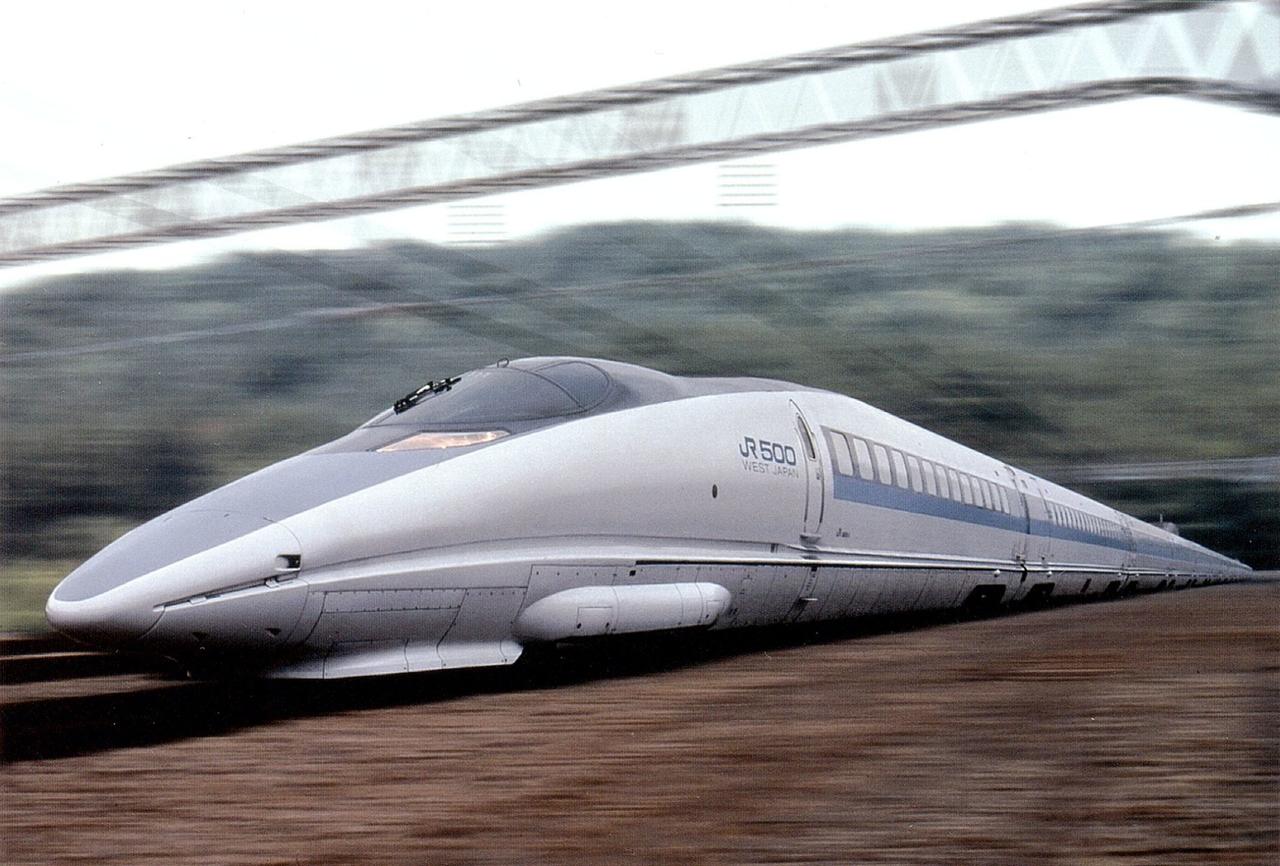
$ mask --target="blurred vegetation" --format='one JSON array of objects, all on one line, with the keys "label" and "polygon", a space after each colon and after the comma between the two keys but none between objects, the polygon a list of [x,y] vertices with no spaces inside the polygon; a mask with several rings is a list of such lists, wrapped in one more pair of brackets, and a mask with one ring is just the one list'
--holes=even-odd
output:
[{"label": "blurred vegetation", "polygon": [[[1213,458],[1280,454],[1280,245],[1224,244],[1167,233],[1064,231],[1032,226],[909,234],[856,231],[797,233],[737,225],[634,223],[580,227],[524,242],[471,249],[404,243],[350,251],[247,254],[176,271],[119,271],[50,278],[0,296],[0,629],[39,622],[31,608],[55,578],[129,526],[244,473],[342,434],[428,378],[522,355],[559,353],[611,357],[680,373],[770,376],[845,392],[1026,468],[1095,462]],[[1277,486],[1164,483],[1095,486],[1085,491],[1149,520],[1163,513],[1193,538],[1260,567],[1278,564]]]}]

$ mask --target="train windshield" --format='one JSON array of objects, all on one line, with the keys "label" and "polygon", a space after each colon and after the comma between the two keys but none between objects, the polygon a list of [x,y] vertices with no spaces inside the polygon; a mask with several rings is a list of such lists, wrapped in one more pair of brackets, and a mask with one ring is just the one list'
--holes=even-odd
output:
[{"label": "train windshield", "polygon": [[419,427],[447,426],[457,429],[474,429],[478,426],[554,418],[585,412],[601,402],[609,391],[610,379],[599,367],[580,361],[560,361],[533,369],[512,365],[481,368],[420,390],[400,403],[409,403],[402,410],[385,412],[371,421],[369,426],[408,425]]}]

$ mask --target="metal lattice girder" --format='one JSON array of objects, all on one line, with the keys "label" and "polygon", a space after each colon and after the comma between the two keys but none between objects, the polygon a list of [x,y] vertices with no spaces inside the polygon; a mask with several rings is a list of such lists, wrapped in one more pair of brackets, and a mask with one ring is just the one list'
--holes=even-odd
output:
[{"label": "metal lattice girder", "polygon": [[1216,100],[1280,114],[1280,7],[1272,0],[1129,0],[1067,8],[866,44],[831,49],[495,110],[192,163],[95,182],[63,186],[0,201],[0,265],[163,241],[197,238],[702,161],[721,159],[1069,105],[1161,94]]}]

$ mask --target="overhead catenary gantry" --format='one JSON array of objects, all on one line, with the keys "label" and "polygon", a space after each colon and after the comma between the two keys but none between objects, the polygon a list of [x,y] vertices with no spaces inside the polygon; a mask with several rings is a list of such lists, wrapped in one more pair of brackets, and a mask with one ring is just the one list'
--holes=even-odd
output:
[{"label": "overhead catenary gantry", "polygon": [[16,264],[167,241],[193,239],[705,161],[828,143],[1038,110],[1149,95],[1172,95],[1222,102],[1280,115],[1280,6],[1270,0],[1128,0],[1071,7],[852,46],[823,50],[488,111],[179,165],[93,182],[72,184],[0,200],[0,264]]}]

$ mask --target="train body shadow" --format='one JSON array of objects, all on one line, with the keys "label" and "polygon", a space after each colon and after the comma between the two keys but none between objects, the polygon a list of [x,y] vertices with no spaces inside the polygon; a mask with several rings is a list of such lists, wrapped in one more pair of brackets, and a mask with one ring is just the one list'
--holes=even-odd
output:
[{"label": "train body shadow", "polygon": [[[673,632],[608,638],[548,646],[530,646],[515,665],[336,680],[190,679],[178,668],[163,668],[134,656],[87,656],[84,677],[151,669],[146,686],[131,691],[33,699],[0,706],[0,762],[15,762],[57,759],[130,747],[144,747],[197,737],[223,735],[280,721],[358,710],[433,704],[481,694],[564,688],[595,680],[641,676],[673,671],[732,657],[1002,617],[1067,605],[1067,601],[1045,600],[1038,603],[995,607],[980,606],[948,611],[874,616],[837,622],[792,624],[716,632]],[[64,665],[53,665],[51,679],[69,673]]]}]

